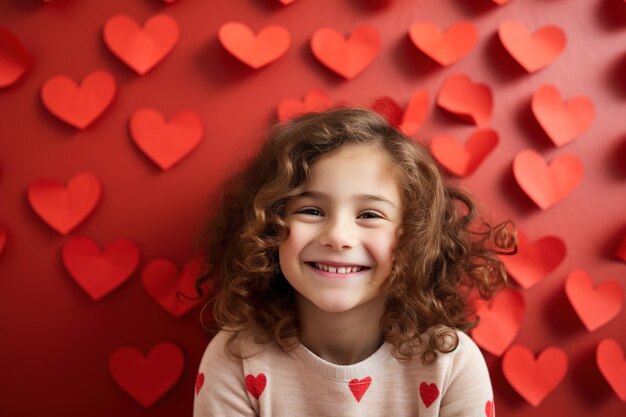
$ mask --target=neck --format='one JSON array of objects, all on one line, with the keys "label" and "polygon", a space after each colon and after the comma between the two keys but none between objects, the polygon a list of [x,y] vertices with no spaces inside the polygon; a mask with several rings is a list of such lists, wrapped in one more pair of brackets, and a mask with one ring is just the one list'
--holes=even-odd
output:
[{"label": "neck", "polygon": [[315,305],[297,293],[296,302],[302,328],[302,344],[322,359],[338,365],[348,365],[357,363],[366,359],[374,353],[383,343],[383,337],[380,325],[380,320],[385,310],[385,301],[382,295],[364,304],[346,312],[334,313],[320,310]]}]

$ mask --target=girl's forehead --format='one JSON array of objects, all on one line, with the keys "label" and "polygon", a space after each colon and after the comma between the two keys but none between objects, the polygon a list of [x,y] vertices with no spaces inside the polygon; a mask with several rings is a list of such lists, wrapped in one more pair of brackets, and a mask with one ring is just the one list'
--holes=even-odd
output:
[{"label": "girl's forehead", "polygon": [[347,146],[321,158],[313,164],[308,185],[310,187],[343,190],[369,190],[383,189],[395,195],[399,194],[399,185],[393,164],[387,154],[377,146],[367,145],[360,145],[356,146]]}]

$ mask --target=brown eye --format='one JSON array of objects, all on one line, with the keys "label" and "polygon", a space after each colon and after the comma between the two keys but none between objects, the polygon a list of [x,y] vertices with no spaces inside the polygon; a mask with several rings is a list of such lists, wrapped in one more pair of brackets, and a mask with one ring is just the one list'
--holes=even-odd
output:
[{"label": "brown eye", "polygon": [[321,211],[317,209],[311,208],[308,208],[301,210],[297,213],[304,214],[315,216],[321,216],[323,215]]},{"label": "brown eye", "polygon": [[359,218],[371,219],[382,218],[378,213],[370,211],[366,212],[365,212],[359,215]]}]

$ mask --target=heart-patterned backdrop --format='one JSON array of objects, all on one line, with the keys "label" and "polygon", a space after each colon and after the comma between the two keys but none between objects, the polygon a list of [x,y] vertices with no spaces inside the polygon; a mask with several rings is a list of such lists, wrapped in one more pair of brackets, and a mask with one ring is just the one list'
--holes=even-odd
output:
[{"label": "heart-patterned backdrop", "polygon": [[199,326],[199,308],[175,293],[193,294],[193,281],[199,272],[192,239],[207,216],[214,212],[219,183],[255,152],[269,123],[342,103],[374,108],[419,142],[427,144],[452,181],[468,188],[483,204],[486,216],[495,221],[512,219],[519,227],[519,254],[504,259],[514,286],[488,303],[476,303],[482,323],[471,333],[488,362],[499,416],[626,416],[626,313],[623,308],[626,273],[626,1],[615,0],[1,0],[0,5],[0,229],[0,414],[4,416],[155,416],[190,415],[195,392],[210,375],[197,375],[197,366],[209,338]]}]

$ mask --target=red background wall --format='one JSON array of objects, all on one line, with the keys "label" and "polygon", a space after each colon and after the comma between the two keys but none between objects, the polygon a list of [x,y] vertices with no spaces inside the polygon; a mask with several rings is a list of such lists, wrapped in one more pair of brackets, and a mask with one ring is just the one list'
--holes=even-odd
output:
[{"label": "red background wall", "polygon": [[[141,268],[155,258],[168,258],[181,267],[193,254],[192,237],[210,210],[218,182],[256,148],[281,99],[300,98],[313,87],[325,90],[334,101],[344,100],[367,106],[383,94],[405,105],[415,89],[427,89],[431,102],[428,120],[414,136],[427,141],[435,134],[449,133],[463,139],[475,130],[432,104],[445,78],[461,72],[492,87],[495,104],[490,126],[500,134],[500,144],[472,176],[460,182],[475,194],[497,219],[511,218],[532,241],[551,234],[560,237],[568,247],[565,260],[536,286],[521,292],[527,305],[523,325],[514,341],[537,353],[549,346],[561,347],[570,359],[566,377],[537,409],[526,403],[503,378],[500,358],[485,352],[495,389],[495,401],[499,416],[624,416],[626,407],[604,380],[594,361],[597,342],[610,336],[626,348],[626,311],[591,334],[583,327],[562,290],[568,273],[582,267],[599,283],[612,278],[626,287],[626,264],[615,259],[613,251],[626,232],[626,77],[626,5],[620,0],[514,0],[500,7],[488,0],[298,0],[286,7],[275,0],[181,0],[169,5],[157,0],[54,0],[48,4],[33,0],[3,0],[0,4],[0,22],[21,40],[34,58],[33,68],[16,85],[0,90],[0,219],[10,233],[0,257],[0,414],[10,416],[190,415],[197,365],[208,340],[201,330],[197,309],[176,320],[149,298],[140,281]],[[119,237],[130,238],[140,246],[141,266],[127,283],[96,303],[70,278],[61,261],[61,246],[73,236],[88,236],[103,247]],[[133,346],[145,353],[164,340],[180,346],[186,360],[182,377],[168,393],[146,410],[117,386],[107,369],[110,355],[120,346]],[[141,107],[154,107],[168,117],[185,108],[199,112],[206,130],[200,146],[170,171],[161,171],[133,144],[127,128],[131,114]],[[138,76],[108,50],[102,39],[102,27],[109,18],[122,12],[142,23],[152,15],[163,12],[175,18],[181,27],[180,41],[169,56],[149,74]],[[83,170],[97,175],[103,187],[103,196],[94,213],[68,236],[61,236],[35,215],[25,196],[29,184],[40,177],[54,178],[64,183]],[[78,81],[97,68],[111,71],[119,87],[111,107],[87,129],[78,131],[55,118],[41,104],[40,89],[47,80],[62,73]],[[512,174],[512,158],[523,149],[536,149],[548,160],[562,153],[576,154],[586,171],[580,185],[568,198],[543,212],[521,191]],[[368,69],[351,81],[345,81],[319,63],[310,52],[309,41],[314,31],[327,25],[346,34],[364,22],[379,29],[383,42],[382,52]],[[555,148],[530,112],[530,97],[543,84],[554,84],[564,97],[587,95],[597,108],[594,123],[580,138],[563,148]],[[567,33],[567,49],[551,66],[529,75],[506,53],[496,35],[499,24],[506,20],[517,20],[533,31],[547,24],[556,24]],[[283,58],[257,71],[249,69],[223,49],[216,36],[219,26],[230,21],[242,21],[256,31],[269,24],[280,24],[291,32],[291,46]],[[428,20],[442,28],[465,19],[477,24],[481,37],[476,48],[460,62],[445,68],[434,63],[411,44],[407,34],[411,23]]]}]

